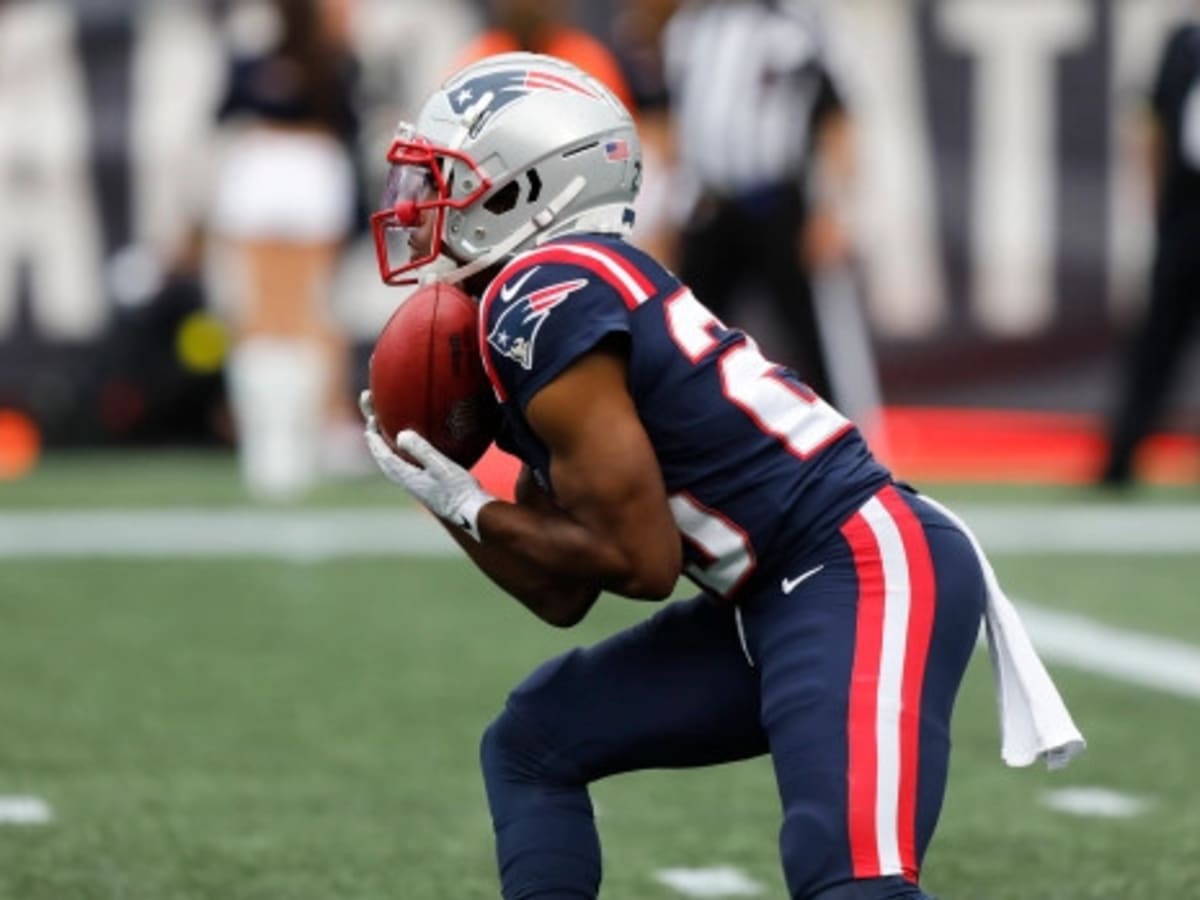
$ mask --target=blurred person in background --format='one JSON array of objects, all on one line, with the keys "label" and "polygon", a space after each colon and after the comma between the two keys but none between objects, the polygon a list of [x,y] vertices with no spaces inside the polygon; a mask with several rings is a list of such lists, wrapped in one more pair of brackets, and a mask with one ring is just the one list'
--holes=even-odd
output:
[{"label": "blurred person in background", "polygon": [[[718,315],[736,325],[738,318],[734,305],[745,287],[766,288],[773,316],[785,327],[790,346],[781,350],[806,383],[853,414],[853,405],[834,382],[831,370],[836,363],[823,346],[814,290],[814,277],[847,266],[851,250],[848,225],[854,170],[853,126],[831,58],[828,36],[817,8],[803,0],[694,0],[684,3],[666,28],[664,53],[675,126],[679,185],[694,198],[681,238],[680,274]],[[857,304],[855,293],[838,299]]]},{"label": "blurred person in background", "polygon": [[669,99],[663,55],[663,33],[680,0],[620,0],[614,17],[613,42],[618,61],[629,85],[643,151],[643,184],[634,206],[636,217],[631,241],[668,265],[676,265],[678,256],[677,223],[680,218],[673,174],[673,151]]},{"label": "blurred person in background", "polygon": [[331,280],[359,209],[353,149],[359,127],[352,96],[356,69],[349,43],[351,0],[244,0],[232,4],[227,13],[232,39],[226,91],[217,114],[225,138],[209,222],[223,274],[222,292],[235,340],[226,371],[244,481],[253,495],[274,500],[300,496],[313,486],[322,470],[351,466],[361,444],[354,436],[350,347],[328,309]]},{"label": "blurred person in background", "polygon": [[1149,303],[1130,348],[1128,367],[1119,407],[1111,423],[1109,454],[1100,481],[1107,486],[1126,486],[1134,479],[1134,454],[1160,419],[1200,317],[1200,21],[1194,20],[1178,26],[1167,40],[1150,98],[1148,154],[1157,205],[1156,244],[1149,288]]},{"label": "blurred person in background", "polygon": [[[358,106],[361,121],[359,146],[363,178],[368,182],[367,197],[377,196],[384,184],[372,184],[371,179],[378,174],[375,164],[379,154],[390,145],[396,121],[414,117],[428,92],[443,80],[464,48],[476,38],[482,29],[482,13],[475,0],[438,0],[436,18],[429,15],[430,0],[355,0],[353,39],[360,68],[356,94],[360,99]],[[365,281],[376,283],[373,261],[368,260]]]},{"label": "blurred person in background", "polygon": [[456,69],[495,54],[523,51],[554,56],[571,62],[602,82],[631,110],[635,106],[630,89],[616,56],[602,41],[572,23],[567,0],[487,0],[490,26],[477,36],[457,60]]}]

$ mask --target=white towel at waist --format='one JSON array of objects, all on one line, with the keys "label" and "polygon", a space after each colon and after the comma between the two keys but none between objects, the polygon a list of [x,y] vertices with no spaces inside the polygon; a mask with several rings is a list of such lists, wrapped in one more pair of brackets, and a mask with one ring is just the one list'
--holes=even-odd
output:
[{"label": "white towel at waist", "polygon": [[985,578],[988,596],[984,618],[989,655],[992,663],[1000,720],[1003,762],[1015,767],[1028,766],[1041,757],[1051,769],[1064,767],[1087,746],[1034,647],[1014,606],[1001,589],[993,569],[974,535],[956,515],[923,494],[922,499],[951,519],[968,537],[979,559]]}]

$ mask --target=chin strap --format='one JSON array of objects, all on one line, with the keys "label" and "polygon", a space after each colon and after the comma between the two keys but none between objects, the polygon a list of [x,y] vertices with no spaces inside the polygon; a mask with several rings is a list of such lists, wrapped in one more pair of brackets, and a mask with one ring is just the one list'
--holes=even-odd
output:
[{"label": "chin strap", "polygon": [[581,175],[576,175],[567,186],[525,224],[487,252],[470,263],[446,273],[431,272],[421,276],[420,283],[440,282],[455,284],[491,266],[511,253],[518,247],[551,227],[565,208],[581,193],[586,185],[586,179]]}]

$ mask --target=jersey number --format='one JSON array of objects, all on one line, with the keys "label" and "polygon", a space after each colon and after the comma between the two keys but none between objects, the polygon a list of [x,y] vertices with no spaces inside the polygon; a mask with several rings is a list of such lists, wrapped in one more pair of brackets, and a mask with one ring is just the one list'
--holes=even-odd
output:
[{"label": "jersey number", "polygon": [[703,564],[688,562],[683,570],[693,580],[708,590],[724,596],[730,594],[756,566],[753,550],[745,533],[733,522],[702,505],[686,492],[669,497],[669,505],[678,529],[707,560]]},{"label": "jersey number", "polygon": [[[847,431],[852,426],[849,421],[788,371],[766,359],[751,338],[745,337],[742,341],[726,348],[717,361],[725,397],[745,412],[761,430],[779,439],[789,451],[801,459],[808,459]],[[689,292],[685,289],[667,301],[665,309],[669,333],[683,353],[695,364],[719,345],[720,335],[730,330]]]},{"label": "jersey number", "polygon": [[[806,460],[853,427],[850,422],[790,373],[763,357],[753,339],[747,338],[724,349],[717,362],[724,396],[746,413],[761,430],[777,438],[795,456]],[[729,595],[756,566],[753,550],[745,533],[736,524],[699,504],[690,494],[673,495],[670,502],[677,528],[711,560],[705,566],[690,562],[684,570],[694,581],[721,595]],[[683,290],[664,304],[668,330],[679,349],[695,364],[718,347],[726,326],[696,299],[689,290]]]}]

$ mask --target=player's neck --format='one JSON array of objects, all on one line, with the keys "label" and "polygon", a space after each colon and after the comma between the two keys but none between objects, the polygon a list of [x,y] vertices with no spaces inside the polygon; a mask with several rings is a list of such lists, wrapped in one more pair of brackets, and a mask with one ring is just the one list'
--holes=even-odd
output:
[{"label": "player's neck", "polygon": [[465,292],[478,302],[491,282],[498,274],[508,260],[504,259],[464,279],[461,286]]}]

